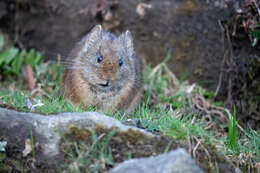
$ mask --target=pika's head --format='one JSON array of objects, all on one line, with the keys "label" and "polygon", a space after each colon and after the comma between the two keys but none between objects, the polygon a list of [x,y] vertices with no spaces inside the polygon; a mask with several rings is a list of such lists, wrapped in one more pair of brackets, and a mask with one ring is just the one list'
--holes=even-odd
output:
[{"label": "pika's head", "polygon": [[78,64],[82,78],[87,82],[89,86],[96,90],[105,92],[109,91],[113,91],[117,92],[124,87],[126,87],[128,83],[135,80],[135,55],[133,45],[133,40],[130,32],[127,31],[119,36],[103,31],[101,26],[97,24],[91,31],[81,42],[82,47],[80,52],[78,54]]}]

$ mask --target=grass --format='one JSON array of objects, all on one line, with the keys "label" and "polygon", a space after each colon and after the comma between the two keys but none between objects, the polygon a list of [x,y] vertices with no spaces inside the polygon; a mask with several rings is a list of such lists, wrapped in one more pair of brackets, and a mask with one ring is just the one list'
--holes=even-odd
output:
[{"label": "grass", "polygon": [[34,110],[35,111],[31,111],[31,109],[27,107],[27,105],[26,100],[31,97],[29,93],[17,90],[14,91],[2,90],[0,92],[0,105],[2,105],[2,107],[6,107],[12,109],[25,112],[34,112],[38,113],[47,114],[53,114],[63,112],[76,112],[93,111],[96,109],[92,108],[84,108],[84,109],[79,106],[75,107],[71,101],[64,99],[64,96],[59,96],[51,98],[46,97],[46,98],[39,97],[33,98],[31,100],[32,104],[36,106]]},{"label": "grass", "polygon": [[30,131],[30,142],[32,150],[32,155],[34,159],[35,157],[35,147],[33,133],[31,128]]},{"label": "grass", "polygon": [[227,112],[229,119],[229,132],[228,141],[228,145],[234,152],[236,148],[237,138],[237,129],[236,114],[236,110],[234,106],[234,108],[233,115],[232,115],[228,112]]},{"label": "grass", "polygon": [[[116,118],[125,123],[129,119],[133,120],[135,125],[156,133],[165,135],[185,143],[201,143],[201,145],[213,145],[226,154],[232,161],[237,162],[242,167],[241,163],[249,163],[252,167],[258,162],[260,162],[260,132],[249,128],[245,130],[241,128],[237,129],[237,123],[235,119],[236,113],[234,110],[233,115],[226,109],[221,107],[223,103],[214,101],[214,92],[208,91],[195,84],[190,84],[186,81],[177,79],[173,73],[169,70],[166,64],[170,57],[170,52],[164,62],[153,68],[146,64],[144,76],[145,90],[144,97],[141,104],[135,112],[131,114],[116,114],[106,113]],[[48,114],[63,112],[75,112],[94,111],[94,108],[88,108],[76,107],[69,101],[59,94],[59,90],[62,68],[58,63],[53,63],[49,62],[45,63],[42,62],[34,66],[36,82],[38,85],[37,92],[32,93],[27,91],[25,87],[21,84],[22,80],[18,77],[11,77],[16,79],[2,84],[0,91],[0,106],[20,111],[29,112],[33,111],[28,106],[27,100],[29,99],[34,107],[34,112]],[[89,166],[93,172],[104,169],[104,165],[114,166],[114,162],[108,147],[109,141],[113,135],[111,131],[111,134],[107,134],[101,139],[92,133],[92,144],[88,146],[84,143],[78,144],[73,144],[75,151],[68,154],[73,164],[78,162],[78,167],[72,164],[70,168],[75,172],[79,172],[82,165]]]},{"label": "grass", "polygon": [[70,150],[67,154],[69,156],[70,164],[65,164],[62,166],[69,170],[72,172],[83,172],[80,170],[85,169],[91,172],[102,172],[104,171],[106,166],[109,165],[112,167],[114,166],[114,163],[111,149],[109,145],[109,143],[110,139],[114,136],[115,132],[114,131],[110,131],[109,133],[99,136],[98,137],[96,133],[91,133],[91,143],[85,143],[83,142],[79,143],[73,142],[72,146]]},{"label": "grass", "polygon": [[244,136],[241,136],[237,143],[237,147],[239,152],[245,155],[249,155],[256,156],[255,159],[255,161],[259,163],[260,161],[260,131],[256,131],[250,128],[246,131]]}]

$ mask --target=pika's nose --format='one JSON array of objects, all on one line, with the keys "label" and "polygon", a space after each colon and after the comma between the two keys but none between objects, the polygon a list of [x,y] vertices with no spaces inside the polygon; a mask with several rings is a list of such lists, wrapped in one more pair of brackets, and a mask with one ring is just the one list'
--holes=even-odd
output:
[{"label": "pika's nose", "polygon": [[104,62],[103,67],[104,72],[108,73],[112,73],[110,72],[115,73],[117,69],[117,67],[115,62],[112,61],[114,60],[108,59]]}]

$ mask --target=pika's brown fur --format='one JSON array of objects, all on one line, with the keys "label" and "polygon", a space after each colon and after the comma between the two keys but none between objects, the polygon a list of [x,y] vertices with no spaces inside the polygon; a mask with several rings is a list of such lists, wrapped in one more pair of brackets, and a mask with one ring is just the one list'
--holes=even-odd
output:
[{"label": "pika's brown fur", "polygon": [[125,110],[128,112],[132,111],[139,103],[142,96],[143,90],[142,65],[142,61],[136,56],[133,45],[133,40],[130,32],[127,31],[119,36],[118,37],[108,32],[103,31],[101,26],[97,25],[79,42],[71,52],[66,61],[64,72],[63,71],[62,87],[66,97],[72,100],[72,102],[76,105],[80,103],[86,106],[96,106],[101,110]]}]

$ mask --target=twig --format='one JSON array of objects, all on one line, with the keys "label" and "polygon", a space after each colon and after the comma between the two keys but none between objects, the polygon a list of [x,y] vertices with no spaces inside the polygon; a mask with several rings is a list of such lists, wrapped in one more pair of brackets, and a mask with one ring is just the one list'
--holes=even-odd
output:
[{"label": "twig", "polygon": [[[233,53],[231,39],[229,34],[227,24],[225,27],[227,32],[226,31],[226,35],[228,40],[228,45],[230,54],[229,58],[230,56],[229,61],[229,68],[228,70],[229,72],[233,70]],[[229,74],[228,89],[228,97],[226,103],[232,105],[232,80]]]},{"label": "twig", "polygon": [[226,101],[226,104],[231,106],[232,104],[232,83],[231,78],[229,78],[228,85],[228,97]]},{"label": "twig", "polygon": [[175,87],[179,86],[179,82],[178,82],[177,78],[173,72],[169,70],[168,66],[166,64],[162,65],[164,66],[166,72],[171,76],[172,80],[173,83]]},{"label": "twig", "polygon": [[224,65],[226,61],[226,57],[228,52],[227,49],[225,52],[225,30],[219,19],[218,21],[219,27],[220,27],[222,32],[221,33],[222,42],[223,46],[223,52],[224,54],[221,66],[221,69],[219,77],[218,84],[216,90],[214,94],[214,98],[218,97],[217,96],[222,83],[223,73],[224,69]]},{"label": "twig", "polygon": [[214,123],[212,121],[211,124],[210,122],[208,126],[204,128],[206,130],[211,129],[214,125]]},{"label": "twig", "polygon": [[219,172],[219,167],[217,161],[215,161],[215,164],[216,172]]},{"label": "twig", "polygon": [[196,156],[196,152],[201,142],[201,140],[198,140],[198,142],[194,148],[193,151],[193,157],[195,160]]},{"label": "twig", "polygon": [[[201,148],[204,149],[205,152],[209,159],[209,163],[211,163],[211,158],[209,152],[203,145],[204,144],[200,144]],[[201,141],[196,137],[194,135],[194,137],[197,141]]]},{"label": "twig", "polygon": [[225,36],[224,32],[225,34],[225,30],[223,26],[224,25],[222,25],[220,20],[218,20],[218,24],[222,32],[221,33],[221,38],[223,46],[223,54],[225,50],[225,44],[224,46],[225,40]]},{"label": "twig", "polygon": [[160,68],[161,68],[162,64],[158,64],[152,71],[148,77],[149,80]]},{"label": "twig", "polygon": [[219,77],[218,84],[216,90],[214,94],[214,98],[218,97],[217,96],[222,83],[224,68],[224,66],[226,61],[226,57],[228,53],[228,50],[226,50],[224,54],[223,61],[222,59],[221,69]]},{"label": "twig", "polygon": [[257,56],[254,57],[258,60],[259,64],[260,62],[260,58]]},{"label": "twig", "polygon": [[228,122],[228,119],[221,111],[217,110],[212,110],[211,113],[219,115],[223,122]]},{"label": "twig", "polygon": [[195,115],[192,119],[190,124],[193,125],[196,119]]},{"label": "twig", "polygon": [[191,155],[192,147],[191,140],[189,130],[187,130],[188,142],[188,151]]},{"label": "twig", "polygon": [[258,13],[260,17],[260,10],[258,5],[255,0],[253,0],[255,6],[258,12]]}]

